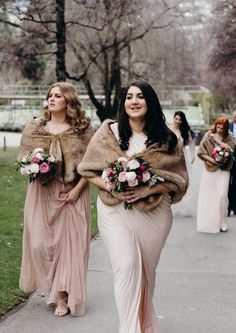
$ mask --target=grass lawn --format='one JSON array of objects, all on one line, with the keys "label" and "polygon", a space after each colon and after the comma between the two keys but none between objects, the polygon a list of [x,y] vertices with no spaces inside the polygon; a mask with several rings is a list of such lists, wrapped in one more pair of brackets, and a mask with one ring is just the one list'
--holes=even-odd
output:
[{"label": "grass lawn", "polygon": [[[19,172],[16,171],[16,166],[14,165],[17,149],[9,147],[7,151],[0,150],[0,190],[0,254],[0,316],[2,315],[19,303],[27,296],[18,287],[19,275],[20,271],[21,253],[21,246],[23,226],[23,214],[24,200],[28,181],[26,177],[22,177]],[[92,224],[91,228],[92,236],[96,234],[97,230],[96,217],[96,203],[97,190],[92,186]]]}]

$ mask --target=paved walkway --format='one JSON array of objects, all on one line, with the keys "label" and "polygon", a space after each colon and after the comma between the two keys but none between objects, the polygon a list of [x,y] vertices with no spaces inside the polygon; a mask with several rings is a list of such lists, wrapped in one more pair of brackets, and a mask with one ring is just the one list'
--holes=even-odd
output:
[{"label": "paved walkway", "polygon": [[[228,218],[229,232],[221,233],[215,235],[196,233],[196,218],[175,218],[171,232],[163,251],[157,273],[154,302],[159,320],[160,333],[236,333],[236,217],[232,216]],[[37,292],[32,295],[26,305],[18,308],[5,317],[0,322],[0,333],[118,333],[118,317],[114,302],[113,289],[113,278],[110,263],[102,241],[99,237],[92,241],[87,284],[88,288],[87,311],[86,316],[73,318],[69,315],[62,318],[56,318],[53,314],[53,308],[49,308],[45,305],[44,300]],[[196,161],[194,178],[196,189],[199,182],[200,162]]]},{"label": "paved walkway", "polygon": [[[196,233],[196,218],[176,218],[168,240],[162,254],[158,270],[156,282],[156,289],[154,300],[159,319],[160,333],[236,333],[236,240],[236,217],[232,216],[229,219],[229,232],[215,235]],[[46,306],[42,297],[35,292],[27,304],[14,313],[6,317],[0,324],[0,333],[107,333],[117,333],[118,319],[114,302],[111,267],[101,239],[98,238],[92,241],[88,277],[88,305],[87,314],[83,317],[73,318],[69,315],[63,318],[54,318],[53,309]]]}]

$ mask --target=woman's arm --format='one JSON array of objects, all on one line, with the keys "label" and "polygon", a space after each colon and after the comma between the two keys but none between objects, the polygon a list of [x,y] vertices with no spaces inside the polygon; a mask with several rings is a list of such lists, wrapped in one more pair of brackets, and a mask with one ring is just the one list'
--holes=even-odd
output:
[{"label": "woman's arm", "polygon": [[206,160],[214,164],[218,164],[217,163],[214,158],[213,158],[206,154],[203,154],[201,155],[202,159]]},{"label": "woman's arm", "polygon": [[79,198],[80,195],[84,189],[87,184],[87,180],[86,179],[82,177],[74,187],[66,193],[62,193],[61,196],[66,202],[73,204],[75,204]]},{"label": "woman's arm", "polygon": [[195,145],[194,141],[190,132],[189,133],[188,143],[189,147],[191,156],[191,163],[193,163],[195,159]]}]

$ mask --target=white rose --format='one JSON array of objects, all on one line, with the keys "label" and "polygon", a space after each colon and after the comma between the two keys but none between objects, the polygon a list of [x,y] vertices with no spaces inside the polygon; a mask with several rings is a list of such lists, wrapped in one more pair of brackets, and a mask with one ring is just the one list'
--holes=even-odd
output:
[{"label": "white rose", "polygon": [[39,165],[35,163],[34,163],[30,165],[29,170],[30,172],[34,173],[38,173],[39,171]]},{"label": "white rose", "polygon": [[133,160],[128,161],[127,166],[130,170],[135,169],[137,169],[140,165],[140,164],[137,160],[133,159]]},{"label": "white rose", "polygon": [[145,171],[143,174],[143,179],[142,180],[144,183],[150,180],[151,176],[149,171]]},{"label": "white rose", "polygon": [[134,181],[136,178],[136,173],[132,171],[130,172],[126,172],[126,176],[128,183],[130,181]]},{"label": "white rose", "polygon": [[21,161],[24,163],[26,163],[28,158],[28,155],[27,155],[23,157]]},{"label": "white rose", "polygon": [[107,176],[107,169],[104,169],[102,174],[101,177],[105,182],[108,182],[109,178]]},{"label": "white rose", "polygon": [[123,157],[120,157],[120,159],[119,157],[117,161],[120,163],[127,163],[128,162],[127,158]]},{"label": "white rose", "polygon": [[21,175],[26,176],[27,174],[28,176],[30,172],[29,171],[29,166],[24,166],[20,168],[20,171]]},{"label": "white rose", "polygon": [[38,151],[35,155],[35,157],[39,159],[39,160],[43,160],[42,154],[39,152]]},{"label": "white rose", "polygon": [[35,154],[37,154],[39,152],[43,152],[43,148],[35,148],[33,152]]}]

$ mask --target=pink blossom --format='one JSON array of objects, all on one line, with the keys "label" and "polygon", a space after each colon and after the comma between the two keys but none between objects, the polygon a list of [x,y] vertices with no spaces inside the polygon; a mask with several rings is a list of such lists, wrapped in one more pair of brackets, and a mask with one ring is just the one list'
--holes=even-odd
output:
[{"label": "pink blossom", "polygon": [[142,181],[143,177],[141,174],[139,174],[135,177],[139,180],[137,181]]},{"label": "pink blossom", "polygon": [[40,172],[43,173],[47,173],[50,169],[49,165],[45,162],[43,162],[40,166]]},{"label": "pink blossom", "polygon": [[38,164],[40,161],[41,160],[37,157],[34,157],[33,160],[34,163]]},{"label": "pink blossom", "polygon": [[134,187],[138,185],[138,181],[136,178],[135,180],[129,181],[128,182],[128,186],[130,187]]},{"label": "pink blossom", "polygon": [[145,171],[146,170],[146,166],[144,165],[140,165],[139,169],[142,171]]},{"label": "pink blossom", "polygon": [[126,171],[123,171],[119,173],[118,180],[121,182],[125,182],[127,179],[126,175]]}]

